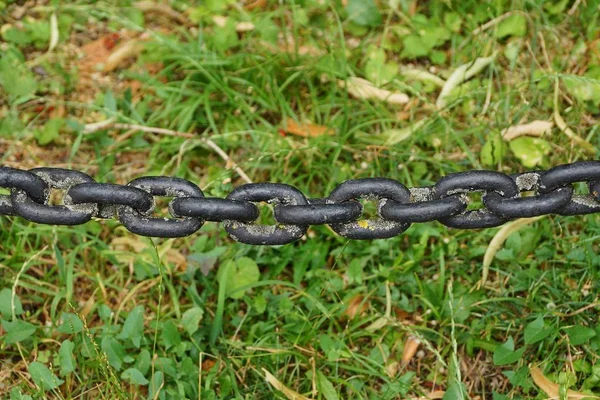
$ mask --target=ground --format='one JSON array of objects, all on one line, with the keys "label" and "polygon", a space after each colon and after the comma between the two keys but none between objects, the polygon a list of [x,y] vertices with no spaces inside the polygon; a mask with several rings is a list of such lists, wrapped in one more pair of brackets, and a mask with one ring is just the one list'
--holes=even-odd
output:
[{"label": "ground", "polygon": [[[598,158],[597,118],[600,113],[600,3],[596,0],[529,1],[303,0],[229,0],[141,2],[0,0],[0,144],[2,165],[25,169],[46,166],[80,169],[98,181],[124,184],[142,175],[172,175],[197,183],[208,196],[221,197],[248,181],[290,183],[312,197],[326,197],[342,180],[386,176],[411,186],[428,186],[450,173],[483,168],[509,173],[548,168],[565,163]],[[280,247],[249,246],[232,241],[218,223],[206,223],[198,233],[181,239],[151,239],[131,234],[115,220],[96,220],[77,227],[44,226],[13,217],[0,218],[0,398],[299,399],[573,399],[600,392],[600,361],[598,216],[546,217],[520,225],[484,262],[484,256],[499,229],[455,230],[436,222],[414,225],[393,240],[347,241],[325,226],[313,227],[300,242]],[[156,213],[167,215],[167,202],[161,202]],[[261,207],[265,221],[273,220],[267,206]],[[473,195],[471,207],[480,207],[480,199]]]}]

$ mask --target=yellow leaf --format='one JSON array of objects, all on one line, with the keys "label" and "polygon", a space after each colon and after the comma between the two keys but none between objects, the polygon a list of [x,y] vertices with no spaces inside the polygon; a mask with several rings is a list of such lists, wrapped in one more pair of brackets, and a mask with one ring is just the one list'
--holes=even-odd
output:
[{"label": "yellow leaf", "polygon": [[292,118],[288,118],[285,122],[283,130],[287,133],[298,136],[305,137],[315,137],[323,135],[329,135],[333,133],[333,130],[327,127],[320,125],[305,123],[300,124],[293,120]]},{"label": "yellow leaf", "polygon": [[351,77],[346,81],[338,81],[339,86],[347,89],[349,94],[360,99],[374,99],[383,101],[392,104],[404,104],[408,103],[410,99],[406,94],[398,92],[392,92],[388,90],[378,88],[369,81],[358,77]]},{"label": "yellow leaf", "polygon": [[478,286],[482,287],[486,284],[489,268],[496,254],[508,237],[513,233],[517,231],[524,226],[544,217],[540,216],[538,217],[517,219],[503,226],[493,237],[488,246],[484,255],[481,281],[479,282]]},{"label": "yellow leaf", "polygon": [[554,125],[554,122],[540,120],[536,120],[529,123],[513,126],[503,130],[501,134],[504,140],[509,141],[521,136],[527,135],[528,136],[534,136],[538,137],[543,135],[551,130]]},{"label": "yellow leaf", "polygon": [[[559,399],[559,385],[549,380],[538,367],[530,367],[530,372],[535,384],[549,397]],[[592,399],[596,399],[600,398],[600,397],[570,390],[567,390],[567,400]]]},{"label": "yellow leaf", "polygon": [[263,373],[264,371],[266,381],[271,385],[277,390],[281,392],[288,400],[313,400],[302,395],[287,387],[274,376],[269,372],[263,368]]}]

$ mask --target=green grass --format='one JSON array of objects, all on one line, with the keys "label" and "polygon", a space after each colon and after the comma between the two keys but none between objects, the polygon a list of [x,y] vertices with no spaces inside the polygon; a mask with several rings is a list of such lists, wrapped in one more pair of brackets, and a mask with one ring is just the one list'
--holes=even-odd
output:
[{"label": "green grass", "polygon": [[[250,11],[235,1],[168,2],[187,21],[185,25],[167,15],[109,2],[76,2],[25,9],[10,1],[0,1],[0,144],[2,164],[20,168],[59,166],[83,170],[101,182],[125,183],[143,175],[170,175],[191,180],[209,196],[223,197],[244,181],[203,140],[212,139],[256,182],[283,182],[297,187],[312,197],[325,197],[343,180],[379,176],[396,179],[408,186],[428,186],[451,172],[485,168],[511,173],[598,157],[597,118],[600,112],[598,2],[498,1],[494,2],[338,1],[271,1]],[[445,390],[445,399],[544,399],[551,396],[534,384],[529,368],[538,366],[566,400],[566,389],[600,394],[600,361],[598,217],[546,217],[513,233],[493,260],[486,286],[478,289],[484,252],[497,230],[465,231],[449,229],[438,223],[415,224],[399,237],[376,241],[348,241],[325,227],[312,227],[303,241],[280,247],[254,247],[233,242],[219,225],[207,222],[195,236],[173,240],[141,238],[127,232],[117,221],[102,220],[75,227],[42,226],[3,216],[0,224],[0,398],[286,399],[286,393],[265,381],[266,370],[286,387],[311,399],[407,399]],[[143,52],[111,72],[83,66],[81,48],[91,41],[124,32],[142,37]],[[409,67],[447,79],[457,67],[497,53],[491,64],[451,93],[444,108],[435,107],[441,87],[402,74]],[[590,141],[591,150],[573,142],[557,125],[542,138],[500,139],[502,129],[536,120],[553,121],[556,110],[578,137]],[[386,89],[410,95],[407,106],[354,98],[339,82],[355,76],[365,78]],[[111,128],[84,134],[84,124],[107,120],[194,133],[192,139]],[[285,132],[287,119],[327,126],[335,134],[305,139]],[[418,353],[403,366],[402,351],[411,337],[421,340]],[[402,141],[390,145],[389,136],[411,126],[415,129]],[[50,52],[52,14],[57,16],[58,42]],[[253,22],[253,30],[234,32],[238,22]],[[212,19],[216,14],[229,18],[222,27]],[[358,308],[355,318],[348,318],[348,305]],[[262,206],[265,221],[273,219]]]}]

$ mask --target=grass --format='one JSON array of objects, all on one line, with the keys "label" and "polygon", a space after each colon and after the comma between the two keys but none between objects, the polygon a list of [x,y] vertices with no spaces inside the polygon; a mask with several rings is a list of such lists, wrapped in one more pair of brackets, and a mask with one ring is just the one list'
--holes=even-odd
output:
[{"label": "grass", "polygon": [[[325,197],[343,180],[379,176],[396,179],[408,186],[426,186],[453,172],[484,168],[512,173],[598,157],[597,119],[599,110],[597,1],[425,2],[408,1],[244,1],[170,2],[163,8],[87,0],[32,7],[2,0],[0,56],[0,138],[2,164],[19,168],[57,166],[82,170],[101,182],[126,183],[140,176],[160,174],[190,179],[209,196],[222,197],[244,182],[232,166],[234,161],[254,182],[280,182],[293,185],[313,197]],[[207,222],[196,235],[179,239],[148,239],[128,233],[116,220],[102,220],[75,227],[41,226],[19,218],[0,218],[0,398],[292,399],[294,391],[310,399],[412,399],[442,391],[445,399],[568,399],[567,390],[600,393],[600,326],[598,322],[598,217],[578,217],[546,217],[510,235],[493,261],[486,286],[478,289],[484,252],[498,229],[467,231],[449,229],[438,223],[415,224],[399,237],[376,241],[347,241],[326,227],[313,227],[299,243],[278,247],[254,247],[233,242],[217,224]],[[496,54],[488,66],[451,92],[444,107],[436,106],[441,87],[403,72],[409,68],[447,79],[461,65]],[[401,105],[353,96],[342,83],[359,76],[389,91],[406,93],[411,101]],[[502,140],[503,129],[536,120],[552,121],[554,125],[544,136]],[[105,127],[86,134],[85,126],[112,118],[120,123],[194,134],[192,138]],[[334,133],[306,138],[290,132],[287,121],[293,119],[309,133],[318,125]],[[136,44],[114,68],[103,70],[111,55],[126,44]],[[209,138],[232,159],[226,163],[206,142]],[[557,112],[585,147],[557,124]],[[545,380],[533,380],[538,366]],[[404,351],[418,343],[415,353]]]}]

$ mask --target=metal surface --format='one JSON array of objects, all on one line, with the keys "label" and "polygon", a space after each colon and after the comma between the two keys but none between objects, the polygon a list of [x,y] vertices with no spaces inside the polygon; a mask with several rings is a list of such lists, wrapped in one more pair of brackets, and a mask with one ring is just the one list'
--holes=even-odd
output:
[{"label": "metal surface", "polygon": [[[580,215],[600,212],[600,161],[585,161],[555,167],[546,171],[537,171],[508,175],[494,171],[471,171],[452,174],[442,178],[433,186],[409,188],[394,180],[385,178],[371,178],[347,181],[338,185],[327,198],[309,199],[299,190],[289,185],[273,183],[246,184],[235,189],[225,198],[207,198],[195,184],[183,179],[167,177],[143,177],[124,185],[98,183],[82,172],[56,168],[38,168],[27,171],[0,166],[0,187],[11,192],[0,196],[0,215],[22,217],[35,222],[54,225],[81,225],[93,218],[117,218],[130,232],[151,237],[181,237],[193,234],[207,221],[222,222],[229,235],[239,242],[257,245],[281,245],[301,239],[310,225],[328,224],[335,232],[349,239],[369,239],[388,238],[401,234],[413,223],[438,221],[450,227],[470,229],[498,226],[511,219],[549,214],[566,215]],[[258,203],[273,204],[273,224],[259,224],[260,215]],[[156,197],[168,197],[168,217],[153,216]],[[375,201],[377,215],[364,218],[362,202]],[[469,193],[483,192],[480,209],[467,209],[471,201]],[[575,193],[578,186],[587,186],[589,193]],[[62,191],[62,201],[52,201],[57,191]]]}]

